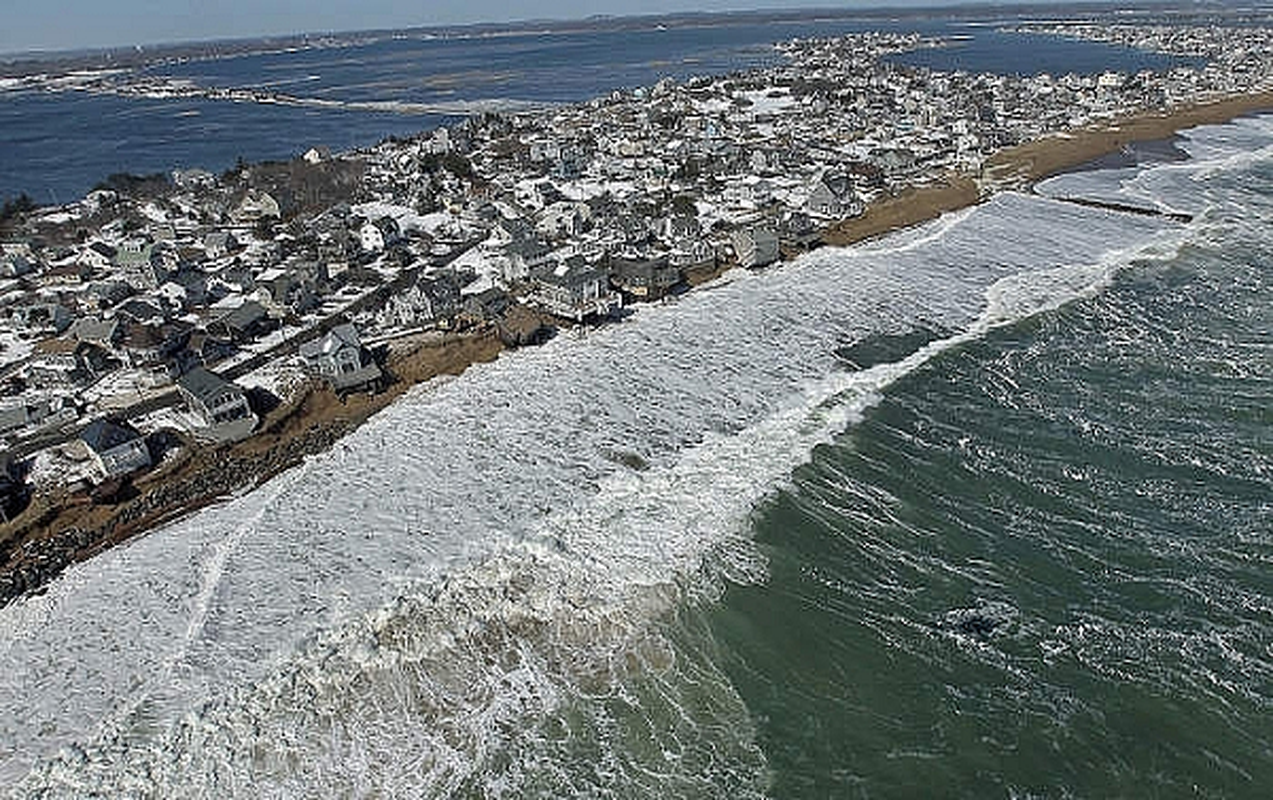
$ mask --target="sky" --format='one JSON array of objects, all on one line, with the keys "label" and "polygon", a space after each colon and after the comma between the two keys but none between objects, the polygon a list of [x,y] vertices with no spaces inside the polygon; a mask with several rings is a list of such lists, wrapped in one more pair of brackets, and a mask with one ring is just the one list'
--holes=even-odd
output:
[{"label": "sky", "polygon": [[334,32],[534,19],[578,19],[597,14],[629,15],[690,11],[717,11],[761,8],[927,6],[957,4],[960,0],[677,0],[538,0],[526,3],[499,0],[276,0],[0,0],[0,54],[197,41],[314,32]]}]

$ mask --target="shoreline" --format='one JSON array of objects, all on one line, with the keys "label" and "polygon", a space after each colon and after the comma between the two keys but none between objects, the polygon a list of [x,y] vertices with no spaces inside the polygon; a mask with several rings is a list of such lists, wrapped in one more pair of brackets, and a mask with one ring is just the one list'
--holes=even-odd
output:
[{"label": "shoreline", "polygon": [[[486,327],[470,332],[396,343],[387,365],[396,380],[377,395],[352,395],[343,403],[329,390],[310,385],[268,415],[254,435],[238,444],[183,451],[175,458],[130,482],[127,498],[108,505],[65,491],[38,494],[15,520],[0,526],[0,606],[27,594],[38,593],[67,567],[244,490],[253,489],[312,455],[322,453],[415,386],[440,375],[460,375],[472,364],[492,361],[507,347],[492,328]],[[931,221],[946,213],[975,205],[999,191],[1020,189],[1114,153],[1129,143],[1164,139],[1198,125],[1226,123],[1248,114],[1273,110],[1273,90],[1190,104],[1164,112],[1140,112],[1010,147],[990,156],[978,174],[951,173],[928,184],[875,200],[860,216],[827,226],[821,240],[829,246],[847,246]],[[709,274],[689,281],[691,289],[737,265],[722,262]]]},{"label": "shoreline", "polygon": [[1247,115],[1273,111],[1273,89],[1184,105],[1167,111],[1139,112],[1006,148],[989,156],[979,174],[956,173],[947,175],[931,185],[908,189],[872,204],[861,216],[831,225],[823,234],[823,243],[833,246],[846,246],[930,221],[943,214],[973,205],[1003,189],[1020,189],[1056,175],[1070,172],[1118,151],[1128,144],[1163,140],[1196,126],[1228,123]]}]

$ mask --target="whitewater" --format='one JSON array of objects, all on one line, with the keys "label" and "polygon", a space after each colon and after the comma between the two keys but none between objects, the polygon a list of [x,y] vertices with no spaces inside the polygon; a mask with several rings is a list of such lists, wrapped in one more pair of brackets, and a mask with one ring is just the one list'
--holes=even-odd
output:
[{"label": "whitewater", "polygon": [[[565,333],[548,343],[416,388],[335,447],[266,484],[71,568],[44,593],[0,609],[0,779],[15,796],[524,796],[529,794],[765,796],[766,762],[747,709],[716,663],[710,639],[693,621],[692,609],[716,602],[725,584],[765,581],[765,558],[749,540],[748,515],[819,446],[851,426],[895,381],[990,331],[1101,291],[1118,270],[1139,259],[1168,259],[1204,226],[1098,210],[1031,195],[1004,193],[983,204],[865,246],[821,250],[762,273],[735,272],[672,303],[641,308],[620,324]],[[1208,199],[1188,190],[1211,170],[1235,169],[1273,141],[1268,124],[1256,120],[1194,132],[1186,146],[1194,161],[1149,168],[1100,188],[1205,216]],[[897,361],[854,371],[839,354],[854,342],[918,330],[936,331],[935,340]]]}]

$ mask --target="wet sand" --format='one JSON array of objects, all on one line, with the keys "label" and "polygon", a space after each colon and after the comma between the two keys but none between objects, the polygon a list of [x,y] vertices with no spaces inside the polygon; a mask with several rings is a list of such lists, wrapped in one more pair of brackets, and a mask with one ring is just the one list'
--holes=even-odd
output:
[{"label": "wet sand", "polygon": [[978,174],[952,174],[931,185],[907,190],[873,203],[862,216],[829,227],[822,238],[829,245],[843,246],[934,219],[944,213],[972,205],[1000,188],[1023,188],[1030,183],[1071,170],[1118,152],[1127,144],[1169,139],[1179,132],[1199,125],[1224,123],[1244,115],[1273,109],[1273,91],[1235,96],[1210,102],[1185,105],[1169,111],[1140,113],[1049,136],[1003,150],[991,156]]}]

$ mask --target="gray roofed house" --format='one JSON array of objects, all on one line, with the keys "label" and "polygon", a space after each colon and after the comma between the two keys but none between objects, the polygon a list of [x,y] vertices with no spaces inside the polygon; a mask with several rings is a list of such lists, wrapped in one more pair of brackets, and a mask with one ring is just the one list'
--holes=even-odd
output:
[{"label": "gray roofed house", "polygon": [[346,323],[335,327],[321,338],[301,345],[299,353],[312,373],[326,381],[338,392],[355,391],[378,386],[383,377],[381,370],[362,345],[356,330],[352,324]]},{"label": "gray roofed house", "polygon": [[187,406],[200,420],[200,428],[195,431],[198,436],[217,442],[237,441],[251,435],[259,419],[252,411],[242,388],[224,379],[203,367],[196,367],[178,379],[178,388]]},{"label": "gray roofed house", "polygon": [[611,282],[627,295],[645,300],[653,300],[665,296],[671,288],[681,282],[682,278],[680,270],[670,262],[666,255],[655,259],[634,259],[616,258],[611,263]]},{"label": "gray roofed house", "polygon": [[734,232],[731,240],[739,264],[745,268],[760,267],[777,261],[779,257],[779,238],[769,227],[755,226],[740,229]]},{"label": "gray roofed house", "polygon": [[151,465],[151,458],[144,439],[138,432],[125,424],[99,418],[82,431],[79,437],[87,447],[93,462],[97,480],[102,481],[122,476]]},{"label": "gray roofed house", "polygon": [[554,315],[579,321],[592,316],[603,316],[622,305],[621,297],[610,289],[608,270],[586,263],[581,257],[575,257],[565,262],[538,270],[533,277],[534,289],[530,298]]},{"label": "gray roofed house", "polygon": [[10,311],[10,320],[15,329],[28,333],[49,332],[60,334],[68,328],[75,318],[66,307],[56,303],[37,302],[12,307]]},{"label": "gray roofed house", "polygon": [[208,331],[237,343],[244,343],[253,341],[276,327],[277,323],[269,317],[267,310],[257,301],[247,301],[241,305],[222,314],[208,324]]},{"label": "gray roofed house", "polygon": [[78,317],[69,327],[66,332],[66,336],[77,341],[91,342],[105,348],[112,349],[121,336],[122,329],[117,318],[103,319],[95,317]]},{"label": "gray roofed house", "polygon": [[507,268],[503,277],[507,281],[518,281],[527,279],[532,271],[542,266],[550,261],[551,249],[546,243],[534,238],[522,238],[513,240],[504,246],[503,251],[507,261]]},{"label": "gray roofed house", "polygon": [[0,278],[7,277],[19,277],[35,271],[36,266],[27,256],[17,253],[7,254],[0,254]]}]

